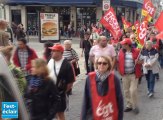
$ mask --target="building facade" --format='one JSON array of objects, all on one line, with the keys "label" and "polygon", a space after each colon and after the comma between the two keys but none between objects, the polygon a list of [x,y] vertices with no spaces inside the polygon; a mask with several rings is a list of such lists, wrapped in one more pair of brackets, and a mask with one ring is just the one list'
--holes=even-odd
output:
[{"label": "building facade", "polygon": [[0,19],[4,19],[5,18],[4,14],[5,16],[4,11],[5,13],[4,8],[4,4],[0,4]]},{"label": "building facade", "polygon": [[[51,0],[33,0],[32,2],[28,0],[10,0],[6,3],[5,8],[6,19],[10,22],[14,22],[17,24],[23,23],[25,30],[29,30],[36,31],[39,29],[39,13],[42,12],[55,12],[59,13],[60,27],[60,29],[64,29],[66,27],[70,24],[74,27],[75,30],[78,30],[83,24],[87,26],[91,26],[91,23],[96,23],[101,18],[104,13],[102,10],[102,0]],[[117,17],[118,21],[121,21],[121,16],[125,16],[125,17],[128,21],[133,22],[139,18],[140,16],[139,12],[140,14],[139,8],[141,8],[142,2],[143,1],[137,0],[111,0],[111,6],[113,6],[115,10]]]}]

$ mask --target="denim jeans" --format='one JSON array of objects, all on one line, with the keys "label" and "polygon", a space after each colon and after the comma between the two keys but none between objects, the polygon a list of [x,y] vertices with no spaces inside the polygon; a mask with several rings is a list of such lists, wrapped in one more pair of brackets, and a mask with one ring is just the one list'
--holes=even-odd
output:
[{"label": "denim jeans", "polygon": [[152,93],[154,92],[155,80],[155,74],[153,74],[152,70],[148,70],[148,72],[149,73],[145,74],[147,82],[147,87],[149,92]]},{"label": "denim jeans", "polygon": [[159,62],[162,69],[163,67],[163,56],[159,56]]}]

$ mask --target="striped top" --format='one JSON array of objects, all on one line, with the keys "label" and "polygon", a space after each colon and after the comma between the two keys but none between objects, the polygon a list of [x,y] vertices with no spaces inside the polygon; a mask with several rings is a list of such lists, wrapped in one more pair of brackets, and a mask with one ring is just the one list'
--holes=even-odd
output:
[{"label": "striped top", "polygon": [[132,52],[126,52],[125,55],[125,73],[133,73],[134,71],[134,61],[132,56]]},{"label": "striped top", "polygon": [[64,50],[63,57],[67,59],[69,61],[73,60],[74,59],[79,60],[78,54],[77,54],[75,50],[71,48],[71,50]]}]

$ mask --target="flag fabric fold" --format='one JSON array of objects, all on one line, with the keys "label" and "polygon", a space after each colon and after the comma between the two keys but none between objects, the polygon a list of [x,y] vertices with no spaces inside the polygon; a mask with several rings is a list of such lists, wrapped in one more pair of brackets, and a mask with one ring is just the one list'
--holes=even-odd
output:
[{"label": "flag fabric fold", "polygon": [[155,23],[155,26],[159,32],[162,32],[163,30],[163,11],[162,11],[159,17]]}]

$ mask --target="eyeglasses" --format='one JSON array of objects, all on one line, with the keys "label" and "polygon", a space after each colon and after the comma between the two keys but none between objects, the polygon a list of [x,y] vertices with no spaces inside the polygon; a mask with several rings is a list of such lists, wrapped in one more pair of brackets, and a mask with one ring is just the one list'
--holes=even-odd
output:
[{"label": "eyeglasses", "polygon": [[107,65],[109,63],[103,62],[99,62],[96,64],[101,65],[102,64],[103,65]]},{"label": "eyeglasses", "polygon": [[134,39],[136,38],[132,38],[130,39]]}]

